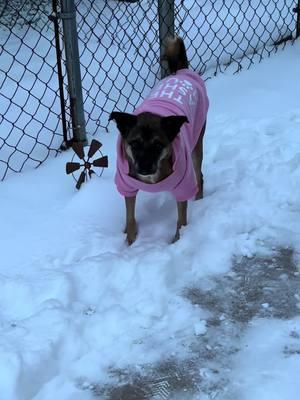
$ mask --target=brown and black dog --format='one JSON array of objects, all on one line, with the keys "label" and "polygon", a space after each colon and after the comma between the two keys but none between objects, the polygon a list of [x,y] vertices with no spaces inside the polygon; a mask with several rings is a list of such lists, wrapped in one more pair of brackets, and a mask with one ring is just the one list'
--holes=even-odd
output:
[{"label": "brown and black dog", "polygon": [[126,211],[126,224],[125,231],[129,245],[135,241],[137,233],[137,226],[135,216],[136,193],[139,189],[152,192],[166,190],[172,192],[177,201],[178,217],[176,230],[173,242],[179,239],[181,227],[187,225],[187,200],[191,198],[199,199],[203,198],[203,177],[202,173],[203,145],[203,137],[205,132],[208,101],[204,83],[200,76],[189,69],[185,47],[181,38],[169,39],[166,48],[166,57],[171,75],[159,82],[142,104],[131,114],[120,112],[112,112],[109,120],[115,120],[121,135],[118,140],[118,150],[117,171],[115,181],[119,192],[125,197]]}]

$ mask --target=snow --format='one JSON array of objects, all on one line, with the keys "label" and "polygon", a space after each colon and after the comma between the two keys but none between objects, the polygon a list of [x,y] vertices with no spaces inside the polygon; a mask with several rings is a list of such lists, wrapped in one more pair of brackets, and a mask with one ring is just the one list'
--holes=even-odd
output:
[{"label": "snow", "polygon": [[[116,378],[111,375],[111,370],[136,368],[173,357],[181,361],[190,355],[192,344],[207,333],[208,310],[187,300],[183,295],[184,289],[226,273],[231,273],[232,259],[272,253],[273,248],[290,246],[299,258],[300,249],[299,194],[300,136],[299,76],[300,45],[298,41],[250,70],[232,76],[230,71],[206,83],[211,103],[206,137],[204,162],[205,196],[203,200],[189,204],[189,222],[177,244],[168,244],[175,231],[176,213],[174,200],[167,194],[139,194],[137,208],[139,234],[135,245],[127,247],[124,240],[124,205],[114,186],[116,128],[112,122],[108,133],[100,132],[99,139],[103,144],[103,153],[109,156],[110,165],[101,178],[95,178],[76,192],[72,178],[64,173],[65,164],[73,155],[69,152],[47,162],[38,169],[11,176],[0,184],[1,201],[0,218],[1,265],[0,270],[0,391],[2,400],[84,400],[93,398],[94,385],[115,384]],[[225,392],[214,398],[243,400],[266,399],[296,400],[299,392],[298,374],[300,363],[298,348],[300,325],[299,316],[287,319],[253,319],[246,327],[240,342],[241,350],[233,355],[229,373],[231,379]],[[206,370],[199,364],[199,380]],[[226,340],[234,345],[235,337],[227,336]]]},{"label": "snow", "polygon": [[233,389],[228,398],[236,398],[244,400],[260,399],[263,400],[280,400],[284,399],[289,400],[296,400],[299,396],[300,385],[299,376],[299,337],[295,332],[299,331],[300,319],[297,318],[293,321],[268,321],[258,320],[253,323],[244,339],[243,347],[235,362],[235,372]]},{"label": "snow", "polygon": [[196,323],[195,323],[194,327],[195,331],[195,333],[198,337],[198,335],[202,335],[206,333],[207,332],[206,325],[206,321],[202,320],[203,321],[200,321]]}]

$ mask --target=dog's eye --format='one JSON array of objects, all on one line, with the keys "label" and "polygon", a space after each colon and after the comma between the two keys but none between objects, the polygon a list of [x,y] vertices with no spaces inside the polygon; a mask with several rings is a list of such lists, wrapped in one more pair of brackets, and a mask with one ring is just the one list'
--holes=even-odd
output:
[{"label": "dog's eye", "polygon": [[140,142],[138,141],[132,141],[130,144],[131,148],[134,149],[138,149],[140,146]]},{"label": "dog's eye", "polygon": [[154,142],[153,145],[153,147],[157,150],[161,150],[163,147],[162,143],[158,142]]}]

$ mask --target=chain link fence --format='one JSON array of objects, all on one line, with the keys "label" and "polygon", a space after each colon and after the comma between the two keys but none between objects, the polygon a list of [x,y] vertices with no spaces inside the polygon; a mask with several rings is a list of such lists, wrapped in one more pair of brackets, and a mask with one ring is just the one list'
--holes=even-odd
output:
[{"label": "chain link fence", "polygon": [[138,1],[133,3],[114,1],[96,1],[84,0],[77,4],[77,17],[82,81],[85,112],[88,132],[95,133],[99,127],[106,129],[108,124],[108,118],[111,111],[116,108],[130,111],[137,105],[144,93],[153,87],[159,74],[159,28],[157,14],[157,1]]},{"label": "chain link fence", "polygon": [[[107,129],[109,113],[114,109],[132,111],[160,76],[160,52],[162,24],[167,23],[167,30],[182,36],[185,42],[191,67],[208,79],[223,71],[230,66],[236,71],[249,66],[285,46],[286,41],[296,37],[297,15],[292,8],[299,9],[299,2],[294,0],[166,0],[151,1],[81,0],[75,2],[82,85],[86,130],[90,134],[94,134],[100,129]],[[63,139],[61,120],[60,95],[57,74],[57,64],[53,24],[48,18],[52,11],[50,0],[8,0],[0,3],[0,166],[0,180],[11,171],[19,172],[28,166],[39,166],[48,156],[57,154]],[[68,97],[63,103],[67,116],[69,137],[72,130],[71,111]],[[65,93],[68,93],[65,55],[63,51],[63,74]],[[60,19],[60,33],[63,40],[62,23]]]},{"label": "chain link fence", "polygon": [[269,56],[272,52],[277,51],[279,45],[295,37],[296,25],[296,16],[292,9],[297,3],[293,0],[239,0],[209,1],[179,1],[176,7],[176,32],[183,37],[187,43],[190,59],[194,69],[198,71],[206,77],[211,77],[225,70],[230,64],[238,71],[243,68],[249,68],[252,64],[261,61],[263,57]]},{"label": "chain link fence", "polygon": [[[84,0],[78,3],[77,16],[81,54],[81,66],[87,123],[87,131],[95,133],[99,126],[106,129],[108,122],[108,116],[112,109],[132,111],[143,96],[152,87],[160,76],[160,45],[157,1],[142,1],[132,2]],[[238,72],[242,67],[247,68],[278,49],[278,45],[283,43],[282,48],[288,39],[295,37],[296,25],[296,15],[293,10],[297,3],[292,0],[176,0],[167,0],[171,9],[174,2],[174,32],[184,38],[191,67],[208,79],[223,71],[230,65]]]},{"label": "chain link fence", "polygon": [[35,1],[23,0],[10,0],[0,2],[0,142],[0,180],[5,178],[11,172],[19,172],[28,167],[37,167],[51,155],[56,155],[62,140],[60,121],[60,109],[59,102],[54,40],[53,25],[48,19],[51,9],[51,2],[44,0]]}]

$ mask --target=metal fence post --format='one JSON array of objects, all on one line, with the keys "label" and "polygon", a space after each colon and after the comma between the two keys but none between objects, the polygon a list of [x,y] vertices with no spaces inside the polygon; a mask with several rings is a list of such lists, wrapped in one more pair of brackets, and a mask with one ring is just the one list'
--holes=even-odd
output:
[{"label": "metal fence post", "polygon": [[160,57],[161,79],[168,75],[168,68],[166,60],[164,60],[164,53],[166,38],[169,36],[174,37],[174,0],[158,0],[159,27],[159,31],[160,53]]},{"label": "metal fence post", "polygon": [[68,137],[66,118],[65,102],[64,89],[63,81],[62,62],[62,55],[60,43],[59,27],[58,16],[58,7],[57,0],[52,0],[52,14],[47,18],[54,23],[54,32],[55,40],[56,54],[57,66],[58,80],[60,97],[61,115],[63,134],[63,142],[61,146],[62,151],[67,147]]},{"label": "metal fence post", "polygon": [[296,6],[293,10],[297,15],[296,30],[296,38],[300,37],[300,0],[298,0],[297,8]]},{"label": "metal fence post", "polygon": [[72,124],[74,141],[87,142],[86,135],[86,129],[83,104],[83,100],[81,78],[79,52],[76,19],[76,10],[74,0],[61,0],[61,12],[60,17],[63,23],[64,42],[66,57],[66,65],[68,81],[68,89],[70,100]]}]

